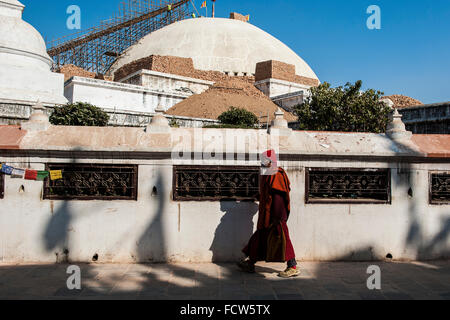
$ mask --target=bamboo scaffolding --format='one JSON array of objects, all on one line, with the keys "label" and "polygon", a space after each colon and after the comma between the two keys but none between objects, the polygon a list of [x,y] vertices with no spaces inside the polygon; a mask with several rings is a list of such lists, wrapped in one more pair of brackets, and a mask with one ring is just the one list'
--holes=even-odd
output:
[{"label": "bamboo scaffolding", "polygon": [[[53,71],[66,64],[73,64],[86,70],[100,74],[106,74],[111,65],[122,52],[146,35],[167,25],[191,17],[192,11],[189,0],[128,0],[121,3],[118,14],[107,20],[102,21],[100,25],[89,29],[56,39],[48,44],[48,53],[54,62]],[[171,4],[171,10],[168,9]]]}]

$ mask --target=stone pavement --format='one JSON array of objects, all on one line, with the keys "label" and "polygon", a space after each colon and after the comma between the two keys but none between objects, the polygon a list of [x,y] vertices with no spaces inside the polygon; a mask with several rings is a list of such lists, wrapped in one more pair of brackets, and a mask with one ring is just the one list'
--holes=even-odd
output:
[{"label": "stone pavement", "polygon": [[[351,299],[450,299],[450,261],[425,262],[300,262],[301,276],[291,279],[284,279],[277,277],[277,272],[283,269],[285,265],[273,263],[258,263],[256,274],[247,274],[242,272],[233,264],[214,264],[210,263],[200,264],[77,264],[81,268],[82,290],[68,290],[66,284],[67,279],[70,275],[66,273],[68,265],[61,264],[53,265],[12,265],[0,264],[0,299],[135,299],[194,300],[274,300]],[[366,283],[369,276],[366,272],[369,265],[378,265],[381,270],[381,290],[368,290]]]}]

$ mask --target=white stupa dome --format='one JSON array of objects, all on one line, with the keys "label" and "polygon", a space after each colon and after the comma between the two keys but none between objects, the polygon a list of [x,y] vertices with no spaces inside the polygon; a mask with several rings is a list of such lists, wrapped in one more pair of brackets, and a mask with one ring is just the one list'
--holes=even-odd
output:
[{"label": "white stupa dome", "polygon": [[194,67],[199,70],[254,74],[258,62],[270,60],[275,60],[294,65],[296,69],[296,74],[302,76],[319,80],[316,75],[306,62],[287,46],[279,40],[252,24],[233,19],[217,18],[198,18],[184,20],[171,24],[144,37],[137,43],[126,50],[116,61],[110,69],[112,73],[128,63],[153,55],[173,56],[193,59]]},{"label": "white stupa dome", "polygon": [[18,0],[0,0],[1,33],[0,34],[0,50],[6,50],[10,53],[15,53],[19,55],[26,55],[40,60],[46,63],[46,65],[51,66],[52,60],[47,54],[45,42],[39,32],[29,24],[21,19],[24,7]]},{"label": "white stupa dome", "polygon": [[52,61],[47,52],[45,43],[41,35],[33,26],[22,20],[22,13],[25,7],[18,0],[0,0],[0,100],[5,101],[35,103],[39,100],[43,103],[52,105],[63,104],[67,102],[63,94],[63,76],[50,71]]},{"label": "white stupa dome", "polygon": [[9,16],[19,18],[21,18],[24,7],[25,6],[18,1],[16,0],[0,0],[0,12],[2,16]]}]

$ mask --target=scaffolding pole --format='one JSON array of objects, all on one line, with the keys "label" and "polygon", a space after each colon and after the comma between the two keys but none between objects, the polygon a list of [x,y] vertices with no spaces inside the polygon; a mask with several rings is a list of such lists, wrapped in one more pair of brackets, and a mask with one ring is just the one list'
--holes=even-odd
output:
[{"label": "scaffolding pole", "polygon": [[59,69],[62,65],[71,64],[92,72],[100,74],[105,74],[113,63],[122,52],[148,34],[172,23],[189,18],[193,15],[190,6],[190,0],[129,0],[123,2],[119,8],[119,13],[112,18],[104,21],[98,26],[52,41],[49,46],[48,54],[54,60],[53,70]]}]

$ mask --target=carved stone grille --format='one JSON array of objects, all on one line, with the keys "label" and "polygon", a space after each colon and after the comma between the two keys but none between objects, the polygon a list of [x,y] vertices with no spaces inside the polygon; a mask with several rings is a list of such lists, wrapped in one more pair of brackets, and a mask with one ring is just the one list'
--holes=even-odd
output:
[{"label": "carved stone grille", "polygon": [[173,197],[175,201],[208,201],[231,200],[257,200],[259,195],[259,167],[214,166],[174,166]]},{"label": "carved stone grille", "polygon": [[4,197],[4,184],[5,186],[4,178],[4,174],[2,173],[0,173],[0,199],[3,199]]},{"label": "carved stone grille", "polygon": [[137,183],[138,167],[134,165],[74,164],[47,164],[47,170],[63,170],[63,179],[53,181],[46,178],[44,189],[44,199],[61,200],[137,200]]},{"label": "carved stone grille", "polygon": [[430,204],[450,204],[450,172],[446,172],[444,173],[431,173],[430,176]]},{"label": "carved stone grille", "polygon": [[391,196],[390,169],[354,169],[350,168],[340,169],[316,168],[308,168],[306,171],[306,203],[391,203]]}]

